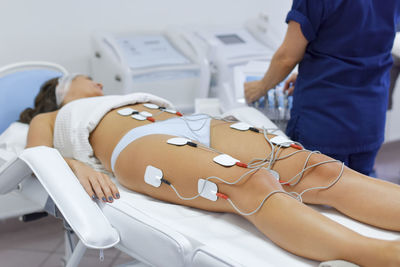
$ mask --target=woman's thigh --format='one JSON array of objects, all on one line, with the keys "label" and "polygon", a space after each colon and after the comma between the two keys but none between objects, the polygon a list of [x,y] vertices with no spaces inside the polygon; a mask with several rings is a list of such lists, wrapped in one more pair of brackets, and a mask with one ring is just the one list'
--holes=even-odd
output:
[{"label": "woman's thigh", "polygon": [[[272,170],[279,172],[281,183],[286,184],[284,183],[290,181],[291,185],[284,185],[283,188],[287,191],[300,193],[309,188],[328,186],[337,179],[341,173],[342,165],[340,162],[321,163],[334,160],[330,157],[320,154],[310,154],[311,152],[307,150],[299,151],[295,148],[290,147],[281,149],[275,155],[276,158],[288,157],[284,159],[278,160],[272,165]],[[211,125],[211,145],[214,149],[222,151],[243,162],[248,163],[257,158],[266,158],[271,156],[271,146],[266,140],[263,134],[250,131],[241,131],[230,128],[231,123],[214,120]],[[321,204],[326,204],[326,200],[324,197],[324,190],[314,190],[304,194],[303,199],[306,203]],[[349,170],[345,168],[338,183],[342,183],[342,178],[347,179]],[[301,170],[313,165],[318,165],[310,168],[301,175]],[[301,178],[297,184],[296,181]],[[273,137],[269,134],[269,138]]]},{"label": "woman's thigh", "polygon": [[[166,143],[173,136],[158,134],[153,134],[137,139],[128,145],[120,154],[115,164],[115,174],[120,183],[129,189],[152,196],[158,199],[170,202],[213,211],[234,212],[231,206],[225,199],[218,198],[215,202],[199,196],[193,200],[181,200],[172,187],[163,182],[159,187],[155,187],[145,182],[144,178],[146,169],[150,165],[162,171],[164,177],[177,191],[183,198],[190,198],[198,195],[198,180],[214,176],[233,184],[227,184],[216,178],[209,179],[218,186],[218,192],[225,194],[245,212],[255,209],[267,194],[273,191],[283,189],[268,171],[260,170],[244,176],[249,169],[236,166],[225,167],[215,163],[212,159],[219,154],[204,148],[187,146],[177,146]],[[243,174],[241,181],[235,183]]]}]

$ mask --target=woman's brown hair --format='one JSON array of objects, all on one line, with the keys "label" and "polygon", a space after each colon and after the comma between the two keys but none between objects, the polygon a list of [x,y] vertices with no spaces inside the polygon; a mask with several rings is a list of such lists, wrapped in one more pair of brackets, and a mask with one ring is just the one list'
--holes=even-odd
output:
[{"label": "woman's brown hair", "polygon": [[42,85],[38,94],[35,98],[34,104],[34,108],[27,108],[20,114],[19,121],[20,122],[29,124],[33,118],[35,116],[41,113],[49,112],[54,111],[58,109],[57,103],[56,102],[55,89],[58,84],[58,78],[54,78],[47,81]]}]

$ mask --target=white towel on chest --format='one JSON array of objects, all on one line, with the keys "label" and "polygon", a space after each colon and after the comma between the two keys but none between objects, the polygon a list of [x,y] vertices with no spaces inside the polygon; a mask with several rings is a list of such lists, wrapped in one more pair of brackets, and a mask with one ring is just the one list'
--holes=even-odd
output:
[{"label": "white towel on chest", "polygon": [[60,109],[57,115],[54,128],[54,148],[58,149],[63,156],[76,159],[85,163],[100,171],[104,171],[103,167],[97,158],[95,158],[93,150],[89,142],[89,135],[95,128],[106,113],[113,109],[130,104],[150,102],[158,105],[164,107],[172,108],[173,106],[169,101],[153,95],[144,93],[132,93],[134,94],[104,96],[79,99],[69,103]]}]

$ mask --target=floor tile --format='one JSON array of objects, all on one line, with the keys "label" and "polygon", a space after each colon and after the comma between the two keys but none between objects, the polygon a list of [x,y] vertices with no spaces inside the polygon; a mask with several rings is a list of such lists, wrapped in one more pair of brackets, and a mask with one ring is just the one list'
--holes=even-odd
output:
[{"label": "floor tile", "polygon": [[126,254],[125,253],[120,251],[120,252],[114,260],[112,264],[112,266],[117,266],[128,263],[134,261],[134,259],[130,256]]},{"label": "floor tile", "polygon": [[[20,223],[16,220],[10,220],[4,227],[4,229],[0,229],[0,249],[18,249],[42,252],[53,252],[58,244],[63,240],[63,230],[61,221],[57,220],[44,218],[34,222]],[[12,226],[14,223],[19,226],[19,228]]]},{"label": "floor tile", "polygon": [[[106,249],[102,252],[104,252],[104,256],[108,258],[114,258],[118,255],[119,251],[118,249],[114,248],[108,248],[110,249]],[[65,242],[61,242],[57,247],[54,252],[58,254],[64,254],[65,252]],[[85,255],[89,255],[93,257],[98,257],[99,253],[99,250],[93,249],[87,249],[85,253]]]},{"label": "floor tile", "polygon": [[[82,258],[82,259],[79,265],[79,266],[86,267],[111,267],[112,265],[113,259],[110,257],[105,257],[103,261],[100,261],[98,257],[96,257],[87,255]],[[63,256],[62,254],[54,253],[43,263],[41,267],[63,267]]]},{"label": "floor tile", "polygon": [[29,222],[25,222],[21,221],[17,218],[12,218],[5,220],[0,220],[0,234],[3,234],[8,232],[17,231],[21,230],[22,228],[25,229],[41,227],[45,226],[51,228],[59,228],[59,225],[61,225],[61,221],[58,219],[51,216],[48,216],[41,219]]},{"label": "floor tile", "polygon": [[[115,257],[119,255],[119,250],[115,248],[110,248],[103,251],[105,257],[114,259]],[[99,255],[99,250],[92,249],[88,249],[86,252],[86,254],[94,257],[98,257]]]},{"label": "floor tile", "polygon": [[[107,264],[110,266],[116,266],[130,262],[134,260],[132,257],[115,249],[116,251],[114,256],[109,253],[105,252],[104,255],[104,260],[102,263],[99,259],[99,255],[98,252],[94,255],[94,251],[90,254],[85,254],[80,266],[87,266],[82,263],[87,262],[91,263],[95,263],[99,264],[93,266],[107,266]],[[58,267],[56,266],[61,266],[62,260],[64,255],[56,252],[57,253],[53,253],[49,259],[45,262],[44,267],[51,266]],[[89,258],[91,259],[86,259]]]},{"label": "floor tile", "polygon": [[0,259],[1,259],[0,263],[2,267],[36,267],[40,267],[44,261],[46,261],[49,256],[49,253],[20,250],[6,249],[0,249]]}]

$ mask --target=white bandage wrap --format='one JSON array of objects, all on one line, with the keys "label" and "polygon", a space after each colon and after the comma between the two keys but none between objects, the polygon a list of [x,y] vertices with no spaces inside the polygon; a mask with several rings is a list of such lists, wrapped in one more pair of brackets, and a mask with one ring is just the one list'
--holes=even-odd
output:
[{"label": "white bandage wrap", "polygon": [[69,90],[71,83],[77,76],[81,75],[82,74],[73,73],[75,74],[71,74],[65,75],[63,76],[58,79],[58,84],[55,90],[56,100],[57,105],[59,108],[64,99],[66,95]]}]

